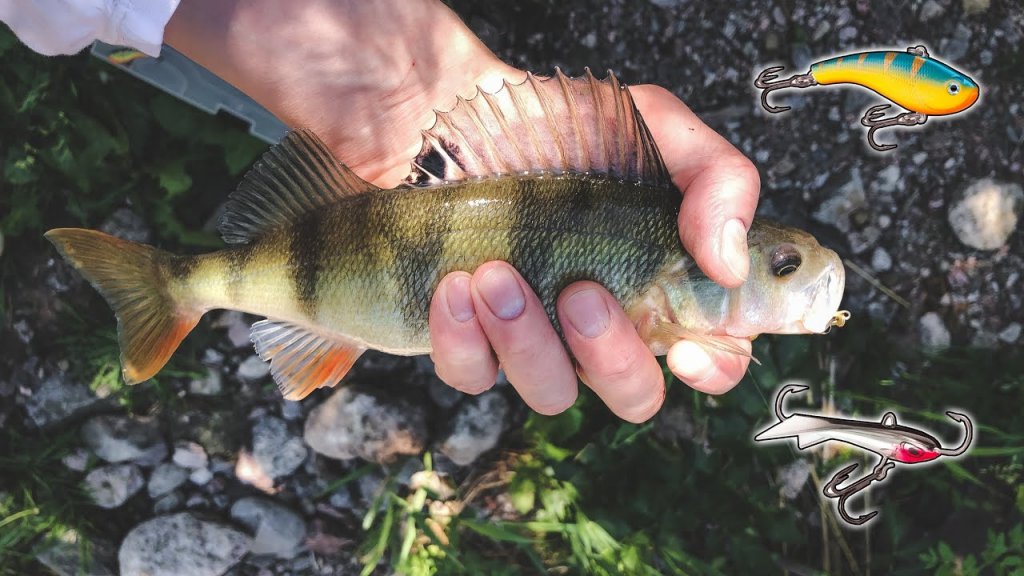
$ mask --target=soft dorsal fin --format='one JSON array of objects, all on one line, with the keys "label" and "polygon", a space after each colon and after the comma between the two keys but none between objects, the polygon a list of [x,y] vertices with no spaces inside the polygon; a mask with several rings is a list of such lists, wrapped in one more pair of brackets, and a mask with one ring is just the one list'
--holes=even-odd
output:
[{"label": "soft dorsal fin", "polygon": [[323,142],[311,131],[299,129],[289,133],[258,160],[229,198],[218,229],[227,243],[246,243],[273,228],[296,220],[308,213],[335,202],[341,197],[377,190],[377,187],[361,179],[333,158]]},{"label": "soft dorsal fin", "polygon": [[896,416],[893,412],[888,412],[882,417],[881,425],[887,427],[895,427],[897,423]]},{"label": "soft dorsal fin", "polygon": [[326,386],[332,387],[342,379],[365,350],[345,339],[317,333],[306,328],[284,322],[262,320],[253,324],[250,336],[258,355],[271,366],[271,374],[286,400],[300,400],[318,388]]},{"label": "soft dorsal fin", "polygon": [[434,127],[424,132],[421,150],[413,162],[407,183],[417,187],[489,176],[537,172],[602,174],[626,181],[641,182],[655,186],[670,186],[671,180],[648,129],[636,108],[629,91],[610,71],[604,80],[597,80],[587,68],[582,77],[569,78],[556,68],[555,76],[542,79],[531,74],[519,85],[504,83],[498,92],[490,94],[481,90],[470,100],[460,99],[450,112],[437,112]]}]

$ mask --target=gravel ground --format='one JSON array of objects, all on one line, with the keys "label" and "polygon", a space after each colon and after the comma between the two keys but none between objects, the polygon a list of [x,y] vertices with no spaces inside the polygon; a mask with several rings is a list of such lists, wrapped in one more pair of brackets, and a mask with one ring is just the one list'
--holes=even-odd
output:
[{"label": "gravel ground", "polygon": [[[1024,236],[1016,228],[1024,202],[1021,186],[1024,115],[1018,97],[1024,93],[1024,11],[1012,1],[942,0],[892,2],[748,2],[738,6],[682,0],[608,0],[544,1],[454,0],[450,3],[504,60],[538,73],[612,69],[627,83],[658,83],[672,90],[759,166],[763,184],[759,214],[808,229],[847,260],[850,269],[845,308],[886,325],[897,340],[938,349],[952,345],[1019,346],[1024,313],[1020,274],[1024,266]],[[84,448],[65,459],[73,470],[99,458],[86,480],[108,512],[110,540],[98,547],[101,566],[160,571],[152,563],[167,562],[197,574],[349,573],[357,568],[350,557],[360,520],[382,479],[376,470],[341,490],[327,490],[331,482],[374,461],[385,461],[431,448],[440,451],[435,466],[459,479],[480,455],[501,444],[501,432],[522,422],[525,411],[506,385],[482,398],[467,400],[436,381],[428,362],[368,353],[353,372],[351,387],[301,403],[281,402],[248,344],[247,318],[231,313],[215,315],[202,353],[207,372],[202,378],[168,384],[176,402],[152,418],[129,418],[83,383],[70,381],[55,337],[56,295],[84,302],[93,297],[82,281],[50,256],[41,256],[13,297],[13,319],[0,336],[5,348],[0,385],[0,422],[24,418],[41,428],[80,422]],[[882,132],[881,139],[900,143],[896,151],[877,155],[865,145],[859,119],[875,99],[854,89],[792,91],[772,97],[794,107],[789,113],[769,117],[760,107],[752,81],[758,71],[775,63],[801,74],[814,59],[869,47],[905,48],[924,43],[934,56],[967,72],[982,85],[982,100],[967,114],[929,122],[922,130]],[[145,238],[149,231],[127,210],[111,217],[109,229],[125,237]],[[163,555],[138,554],[154,542],[162,542]],[[398,480],[412,483],[417,467],[410,463]],[[43,559],[60,571],[60,549]]]}]

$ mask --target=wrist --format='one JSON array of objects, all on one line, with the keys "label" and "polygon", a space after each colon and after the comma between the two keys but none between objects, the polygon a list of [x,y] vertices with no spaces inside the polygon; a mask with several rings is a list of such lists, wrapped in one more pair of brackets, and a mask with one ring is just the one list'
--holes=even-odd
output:
[{"label": "wrist", "polygon": [[505,77],[515,81],[522,75],[496,58],[450,10],[437,0],[304,0],[286,3],[269,0],[183,0],[165,32],[170,44],[239,88],[291,126],[316,130],[339,158],[363,177],[389,187],[406,175],[409,162],[420,146],[420,130],[430,127],[434,109],[451,109],[458,96],[471,97],[478,84],[493,92]]}]

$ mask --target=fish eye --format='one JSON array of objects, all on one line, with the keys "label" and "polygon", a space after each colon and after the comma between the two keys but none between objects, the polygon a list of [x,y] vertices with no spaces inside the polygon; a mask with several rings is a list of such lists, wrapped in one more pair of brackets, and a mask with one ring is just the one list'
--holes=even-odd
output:
[{"label": "fish eye", "polygon": [[953,81],[947,85],[947,92],[951,95],[956,96],[960,91],[960,86],[957,82]]},{"label": "fish eye", "polygon": [[771,258],[770,264],[772,273],[777,277],[786,277],[797,271],[802,262],[799,251],[793,246],[788,244],[784,244],[776,249]]}]

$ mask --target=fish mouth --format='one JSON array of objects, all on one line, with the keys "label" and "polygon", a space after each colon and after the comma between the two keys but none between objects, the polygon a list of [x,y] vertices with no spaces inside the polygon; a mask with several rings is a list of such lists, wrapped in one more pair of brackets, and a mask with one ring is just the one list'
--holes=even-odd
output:
[{"label": "fish mouth", "polygon": [[845,269],[841,261],[837,257],[833,265],[828,267],[816,283],[812,287],[813,296],[809,307],[801,322],[803,329],[810,333],[826,333],[834,326],[842,326],[849,317],[849,312],[838,310],[843,295],[845,284]]}]

